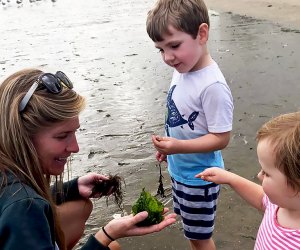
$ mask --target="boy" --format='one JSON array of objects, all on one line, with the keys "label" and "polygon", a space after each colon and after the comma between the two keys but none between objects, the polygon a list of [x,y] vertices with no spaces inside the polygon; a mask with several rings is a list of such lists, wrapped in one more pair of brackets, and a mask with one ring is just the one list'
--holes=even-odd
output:
[{"label": "boy", "polygon": [[209,17],[207,8],[202,0],[158,0],[154,8],[149,11],[146,24],[148,34],[159,50],[164,62],[175,69],[167,98],[167,114],[165,127],[167,137],[152,136],[152,140],[157,151],[156,158],[160,161],[165,161],[167,156],[168,168],[172,181],[174,210],[182,219],[185,236],[189,241],[192,250],[206,250],[215,249],[215,245],[212,239],[217,200],[219,192],[219,185],[195,178],[196,174],[212,166],[224,168],[224,164],[220,150],[226,147],[229,142],[233,116],[233,103],[230,90],[216,62],[211,58],[207,46],[209,31]]},{"label": "boy", "polygon": [[228,184],[244,199],[251,205],[259,210],[264,212],[264,216],[259,229],[256,239],[255,250],[279,250],[300,249],[300,112],[285,114],[272,119],[261,127],[257,135],[257,153],[259,162],[261,166],[261,170],[258,175],[259,180],[262,182],[262,186],[257,184],[228,171],[216,168],[210,168],[196,175],[197,177],[220,184]]}]

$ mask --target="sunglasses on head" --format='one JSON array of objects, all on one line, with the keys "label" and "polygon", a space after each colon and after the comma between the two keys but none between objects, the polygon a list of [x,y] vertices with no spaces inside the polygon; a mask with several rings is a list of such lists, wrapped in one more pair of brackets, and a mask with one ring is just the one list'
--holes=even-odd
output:
[{"label": "sunglasses on head", "polygon": [[30,99],[37,88],[42,89],[42,88],[46,88],[48,92],[55,94],[59,94],[62,90],[64,86],[70,89],[74,88],[72,83],[69,79],[63,72],[57,70],[56,74],[49,73],[45,73],[39,76],[38,78],[33,84],[25,95],[21,101],[19,105],[19,112],[22,112],[26,107]]}]

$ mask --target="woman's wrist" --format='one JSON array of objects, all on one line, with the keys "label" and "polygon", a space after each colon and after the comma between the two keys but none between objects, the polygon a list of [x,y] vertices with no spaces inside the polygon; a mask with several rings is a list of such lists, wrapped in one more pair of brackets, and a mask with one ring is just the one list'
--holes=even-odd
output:
[{"label": "woman's wrist", "polygon": [[108,238],[112,241],[116,241],[115,240],[113,237],[112,238],[110,234],[108,234],[103,225],[102,230],[107,237]]},{"label": "woman's wrist", "polygon": [[106,235],[109,235],[108,232],[107,233],[105,229],[104,228],[105,232],[103,230],[104,226],[102,229],[98,231],[95,235],[95,238],[104,246],[108,246],[113,240],[111,239],[113,239],[110,235],[109,237]]}]

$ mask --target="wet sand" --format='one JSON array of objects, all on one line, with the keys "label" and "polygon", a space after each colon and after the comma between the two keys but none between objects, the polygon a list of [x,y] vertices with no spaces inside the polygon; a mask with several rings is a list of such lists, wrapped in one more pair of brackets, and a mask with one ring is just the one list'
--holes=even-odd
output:
[{"label": "wet sand", "polygon": [[273,23],[288,27],[290,28],[299,29],[300,25],[300,18],[299,14],[300,10],[300,2],[297,0],[287,0],[289,1],[281,0],[274,0],[270,1],[266,0],[227,0],[223,1],[211,0],[206,0],[205,2],[209,8],[221,12],[230,12],[234,14],[244,15],[255,18],[268,20],[273,22]]},{"label": "wet sand", "polygon": [[[127,211],[136,199],[143,187],[155,194],[158,186],[159,171],[154,158],[154,150],[150,141],[151,134],[156,133],[162,134],[166,94],[171,76],[172,70],[162,63],[160,56],[147,36],[145,29],[146,13],[155,1],[143,0],[118,1],[112,0],[95,0],[83,1],[59,0],[55,3],[45,0],[38,3],[26,4],[19,8],[15,6],[0,9],[0,31],[2,35],[0,50],[1,79],[16,70],[26,67],[37,67],[50,72],[62,70],[73,80],[76,90],[87,98],[87,107],[81,117],[81,127],[77,134],[81,152],[73,156],[71,173],[73,177],[92,171],[122,175],[126,182],[124,203]],[[210,8],[211,24],[209,47],[212,55],[221,68],[231,88],[234,99],[234,126],[230,143],[224,151],[224,157],[226,168],[254,181],[259,168],[256,158],[255,145],[255,133],[261,125],[272,117],[281,113],[299,110],[300,76],[299,68],[300,56],[299,48],[300,23],[280,18],[282,12],[300,5],[293,1],[284,1],[285,8],[275,8],[279,1],[272,1],[272,7],[265,7],[269,2],[260,1],[263,7],[257,8],[257,1],[233,1],[229,4],[222,4],[217,1],[208,0],[207,3]],[[253,249],[254,242],[261,215],[240,199],[229,187],[223,186],[218,207],[216,226],[214,237],[218,249],[230,250],[239,249]],[[137,250],[168,249],[181,250],[188,249],[188,245],[183,236],[180,221],[159,233],[141,237],[128,238],[120,240],[124,249]],[[95,208],[89,221],[82,241],[106,222],[112,218],[112,214],[119,213],[117,206],[110,200],[101,199],[95,201]],[[168,174],[164,168],[164,186],[170,188]],[[170,196],[163,200],[171,208]],[[270,10],[275,10],[273,19],[268,17]],[[259,15],[263,10],[266,15]],[[241,12],[246,10],[250,13]]]}]

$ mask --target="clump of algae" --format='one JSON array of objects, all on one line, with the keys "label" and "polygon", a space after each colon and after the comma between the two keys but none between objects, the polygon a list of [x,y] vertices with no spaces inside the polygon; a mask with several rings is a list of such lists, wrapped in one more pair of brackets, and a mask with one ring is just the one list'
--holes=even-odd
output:
[{"label": "clump of algae", "polygon": [[139,226],[147,226],[156,224],[160,223],[163,219],[163,212],[164,208],[163,204],[159,201],[153,196],[143,188],[143,189],[137,201],[136,201],[132,207],[132,212],[134,215],[138,213],[143,211],[147,211],[148,213],[148,217],[143,221],[137,224]]}]

